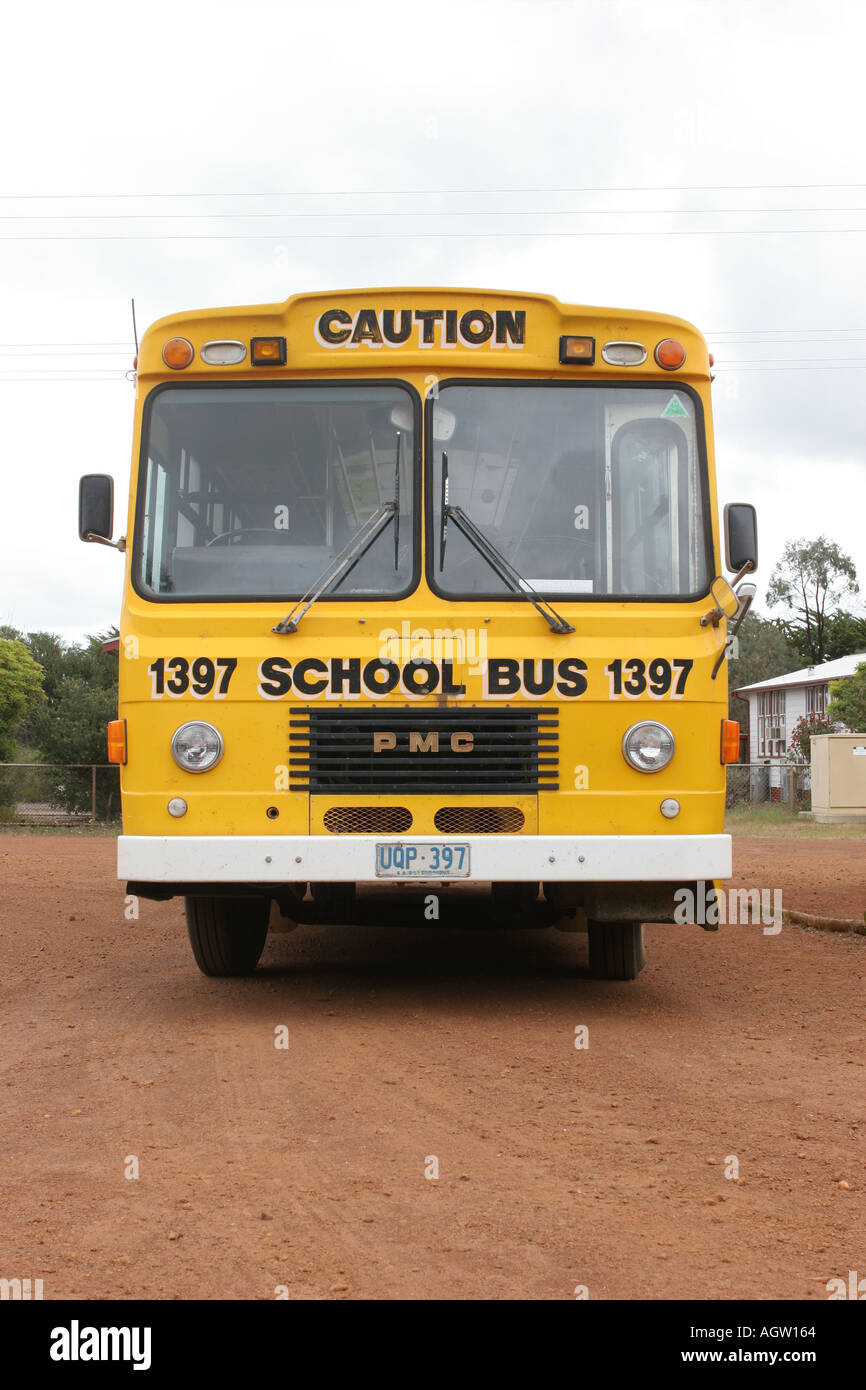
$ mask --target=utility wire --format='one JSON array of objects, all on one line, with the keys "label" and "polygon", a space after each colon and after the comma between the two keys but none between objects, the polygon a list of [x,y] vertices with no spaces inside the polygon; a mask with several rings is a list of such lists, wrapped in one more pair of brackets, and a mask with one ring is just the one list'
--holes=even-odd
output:
[{"label": "utility wire", "polygon": [[454,239],[501,239],[505,238],[558,239],[622,237],[743,236],[768,236],[866,234],[866,227],[858,228],[794,228],[609,231],[542,231],[390,232],[374,233],[356,232],[322,233],[317,232],[253,234],[202,234],[182,235],[168,234],[82,235],[37,236],[16,234],[0,237],[0,242],[52,242],[185,241],[209,241],[368,240],[421,239],[425,240]]},{"label": "utility wire", "polygon": [[579,186],[526,188],[394,189],[334,189],[330,190],[300,189],[286,192],[272,191],[174,193],[33,193],[0,195],[3,201],[147,199],[173,199],[178,198],[211,199],[298,197],[453,196],[468,194],[552,194],[581,193],[739,191],[846,189],[866,188],[866,182],[853,183],[822,183],[630,186]]},{"label": "utility wire", "polygon": [[754,208],[574,209],[488,209],[432,211],[385,210],[252,212],[174,213],[12,214],[0,214],[0,221],[88,220],[93,221],[120,220],[224,220],[398,218],[416,217],[457,218],[480,216],[498,217],[509,216],[599,216],[736,215],[853,213],[866,212],[866,205],[832,207]]}]

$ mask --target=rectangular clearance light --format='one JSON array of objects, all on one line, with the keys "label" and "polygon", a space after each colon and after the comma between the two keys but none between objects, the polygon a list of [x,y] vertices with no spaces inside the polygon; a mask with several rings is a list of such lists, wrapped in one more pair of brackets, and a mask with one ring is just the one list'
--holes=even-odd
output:
[{"label": "rectangular clearance light", "polygon": [[242,362],[246,356],[246,347],[244,343],[236,340],[214,340],[203,345],[200,353],[202,360],[211,365],[233,365]]},{"label": "rectangular clearance light", "polygon": [[260,366],[265,365],[285,365],[287,360],[286,349],[286,339],[282,337],[253,337],[251,341],[251,357],[252,365]]},{"label": "rectangular clearance light", "polygon": [[574,364],[593,365],[595,360],[595,339],[591,337],[561,336],[559,358],[560,364]]}]

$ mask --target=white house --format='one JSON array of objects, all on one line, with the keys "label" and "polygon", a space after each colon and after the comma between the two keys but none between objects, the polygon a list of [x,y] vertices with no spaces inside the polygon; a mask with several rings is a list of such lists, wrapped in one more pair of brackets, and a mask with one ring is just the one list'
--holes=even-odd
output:
[{"label": "white house", "polygon": [[811,714],[825,715],[830,702],[829,685],[833,681],[854,676],[857,665],[866,661],[866,652],[847,656],[734,690],[735,694],[747,699],[749,708],[749,743],[748,762],[778,764],[787,761],[787,751],[795,725],[800,717]]}]

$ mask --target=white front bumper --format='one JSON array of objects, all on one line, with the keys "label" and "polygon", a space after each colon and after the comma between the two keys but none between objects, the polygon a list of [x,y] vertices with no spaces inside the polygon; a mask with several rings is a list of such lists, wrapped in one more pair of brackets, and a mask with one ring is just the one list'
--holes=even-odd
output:
[{"label": "white front bumper", "polygon": [[[158,837],[121,835],[118,842],[118,878],[145,883],[214,883],[375,882],[375,844],[449,843],[447,837],[402,836],[321,836]],[[470,847],[471,881],[677,882],[730,878],[732,870],[732,848],[729,834],[707,835],[609,836],[465,836],[459,842]]]}]

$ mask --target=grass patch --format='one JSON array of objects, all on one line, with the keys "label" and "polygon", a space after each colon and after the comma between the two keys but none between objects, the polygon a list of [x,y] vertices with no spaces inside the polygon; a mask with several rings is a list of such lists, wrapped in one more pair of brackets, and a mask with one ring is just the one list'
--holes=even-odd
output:
[{"label": "grass patch", "polygon": [[859,839],[866,838],[866,823],[846,825],[829,825],[821,824],[792,815],[785,806],[772,805],[759,807],[745,806],[732,808],[726,812],[725,830],[734,835],[758,837]]},{"label": "grass patch", "polygon": [[104,825],[57,826],[0,822],[0,836],[13,835],[22,837],[39,836],[70,836],[96,838],[116,837],[121,833],[120,824]]}]

